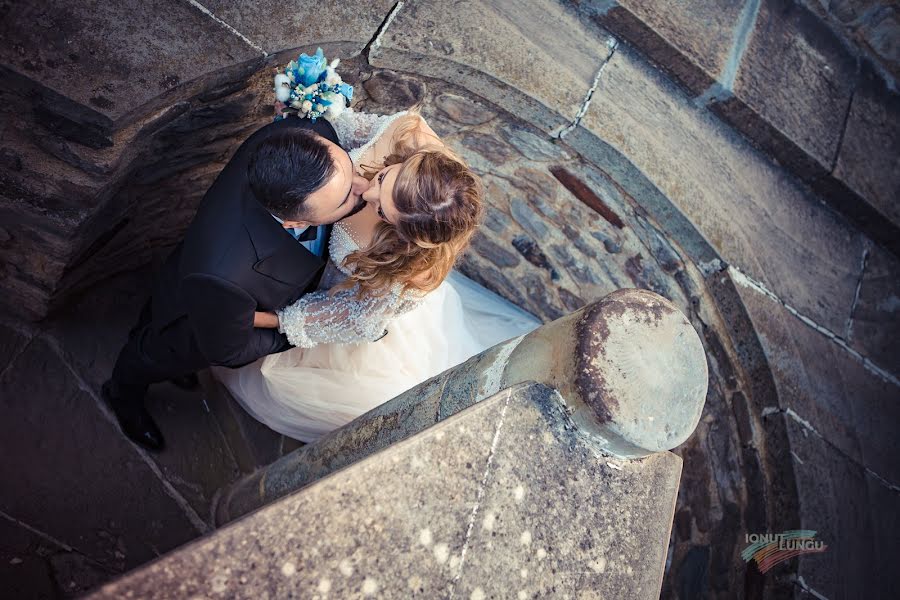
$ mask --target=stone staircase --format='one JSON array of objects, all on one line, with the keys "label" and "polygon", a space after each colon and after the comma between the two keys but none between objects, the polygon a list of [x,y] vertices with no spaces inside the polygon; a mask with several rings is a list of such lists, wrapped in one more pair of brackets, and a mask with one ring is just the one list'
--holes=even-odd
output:
[{"label": "stone staircase", "polygon": [[228,486],[217,502],[216,521],[221,524],[244,518],[98,591],[97,598],[194,596],[229,598],[272,597],[455,597],[538,597],[598,594],[621,598],[657,598],[660,592],[682,460],[668,451],[690,437],[701,415],[708,379],[703,346],[686,318],[668,300],[645,290],[622,290],[524,336],[500,344],[368,412],[343,427]]},{"label": "stone staircase", "polygon": [[[11,449],[1,469],[8,486],[0,499],[0,577],[12,587],[34,580],[36,590],[83,590],[197,535],[212,523],[208,505],[216,490],[290,448],[247,424],[215,395],[172,404],[168,389],[154,398],[152,411],[185,447],[203,447],[198,456],[155,460],[132,450],[117,434],[95,393],[146,289],[146,264],[178,240],[204,190],[241,140],[270,117],[271,68],[321,44],[328,56],[340,56],[360,109],[387,112],[419,102],[430,123],[483,177],[487,191],[486,223],[460,267],[463,272],[544,320],[552,321],[625,286],[650,289],[673,301],[701,334],[710,364],[709,398],[695,435],[676,451],[685,462],[662,595],[668,597],[877,596],[900,585],[893,562],[899,502],[896,428],[900,382],[900,267],[896,247],[900,121],[889,34],[897,8],[875,2],[779,1],[653,3],[640,0],[594,1],[343,2],[294,27],[306,5],[263,0],[250,9],[225,1],[162,3],[154,0],[140,4],[17,3],[1,19],[0,269],[6,317],[0,337],[0,387]],[[791,561],[765,576],[739,558],[746,533],[813,528],[830,544],[828,552]],[[133,514],[147,513],[142,496],[154,503],[149,539],[122,530]],[[272,27],[274,13],[293,25]],[[126,274],[118,289],[109,277]]]}]

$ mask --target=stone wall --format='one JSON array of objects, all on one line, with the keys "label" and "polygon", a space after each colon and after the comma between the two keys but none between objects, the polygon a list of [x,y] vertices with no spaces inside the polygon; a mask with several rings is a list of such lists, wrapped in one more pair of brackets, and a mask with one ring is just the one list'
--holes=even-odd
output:
[{"label": "stone wall", "polygon": [[892,1],[858,0],[804,0],[804,5],[820,17],[850,45],[875,64],[877,69],[893,90],[897,91],[897,81],[900,76],[900,7]]},{"label": "stone wall", "polygon": [[[707,108],[815,190],[817,194],[869,236],[896,254],[900,254],[900,162],[900,100],[896,83],[898,47],[896,6],[868,2],[809,0],[761,0],[661,3],[644,0],[590,0],[568,5],[586,24],[600,26],[638,51],[675,80],[690,95],[694,104]],[[883,55],[868,51],[875,46]]]}]

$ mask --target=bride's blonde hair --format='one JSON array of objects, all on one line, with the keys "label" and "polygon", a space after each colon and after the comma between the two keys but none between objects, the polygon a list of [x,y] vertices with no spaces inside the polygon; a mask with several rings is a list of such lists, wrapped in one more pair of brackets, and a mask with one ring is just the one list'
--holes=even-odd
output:
[{"label": "bride's blonde hair", "polygon": [[343,263],[353,269],[353,275],[339,287],[350,287],[358,282],[360,295],[381,295],[397,283],[402,284],[405,290],[415,289],[427,292],[436,289],[452,269],[458,255],[466,248],[480,221],[482,213],[482,187],[478,178],[456,154],[439,144],[422,144],[423,133],[417,130],[420,121],[416,113],[399,118],[392,140],[391,152],[381,166],[369,165],[364,168],[369,179],[386,166],[401,164],[393,189],[393,199],[398,217],[395,224],[380,223],[368,248],[351,253]]}]

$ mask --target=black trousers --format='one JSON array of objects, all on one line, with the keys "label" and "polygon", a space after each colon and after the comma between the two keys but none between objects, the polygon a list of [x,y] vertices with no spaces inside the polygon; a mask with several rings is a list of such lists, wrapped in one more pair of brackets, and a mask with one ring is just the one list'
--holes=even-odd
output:
[{"label": "black trousers", "polygon": [[124,394],[135,399],[143,398],[149,385],[172,378],[188,374],[209,366],[196,343],[186,315],[179,319],[160,328],[154,324],[150,300],[148,299],[142,309],[137,322],[130,332],[126,343],[120,352],[115,364],[111,379]]}]

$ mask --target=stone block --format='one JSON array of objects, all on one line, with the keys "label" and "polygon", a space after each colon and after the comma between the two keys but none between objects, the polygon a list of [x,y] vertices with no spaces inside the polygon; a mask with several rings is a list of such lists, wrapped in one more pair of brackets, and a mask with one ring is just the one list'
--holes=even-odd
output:
[{"label": "stone block", "polygon": [[314,590],[338,597],[357,595],[395,598],[452,596],[481,598],[524,592],[526,597],[590,593],[609,597],[658,598],[681,465],[680,459],[667,452],[636,461],[614,461],[599,454],[571,428],[565,428],[566,416],[551,390],[542,386],[522,387],[496,395],[424,431],[318,481],[197,543],[98,591],[94,597],[120,597],[130,592],[148,598],[201,593],[210,597],[259,596],[281,597],[300,590]]},{"label": "stone block", "polygon": [[296,0],[287,2],[274,0],[210,0],[202,2],[211,12],[247,37],[270,54],[301,49],[309,53],[315,52],[317,45],[321,45],[328,59],[337,58],[345,59],[360,52],[375,34],[379,26],[388,15],[394,3],[390,0],[376,0],[372,2],[354,1],[328,4],[326,9]]},{"label": "stone block", "polygon": [[[466,1],[454,4],[409,2],[401,6],[370,51],[370,62],[376,66],[412,72],[457,84],[490,101],[503,100],[504,107],[527,120],[544,132],[550,132],[573,121],[581,106],[600,66],[609,54],[605,39],[586,27],[555,2],[516,0],[510,2]],[[548,65],[552,65],[553,77],[546,77]]]},{"label": "stone block", "polygon": [[848,329],[845,337],[852,347],[895,376],[900,376],[900,260],[879,247],[875,246],[870,249],[861,278],[857,302],[848,321]]},{"label": "stone block", "polygon": [[842,142],[833,174],[835,178],[843,183],[873,206],[895,228],[900,227],[900,94],[889,91],[877,75],[867,71],[853,97]]},{"label": "stone block", "polygon": [[261,58],[261,52],[189,3],[173,4],[159,0],[117,3],[67,3],[63,6],[43,1],[13,4],[12,11],[5,15],[0,35],[5,41],[0,52],[0,62],[35,84],[38,94],[36,103],[45,111],[106,132],[119,128],[145,113],[139,107],[152,102],[182,84],[240,62]]},{"label": "stone block", "polygon": [[807,179],[826,174],[833,166],[856,78],[857,62],[829,27],[805,8],[789,0],[762,0],[756,21],[739,65],[733,87],[734,98],[710,105],[712,110],[734,125],[740,132]]},{"label": "stone block", "polygon": [[890,521],[897,510],[896,492],[891,492],[894,500],[889,504],[873,505],[868,490],[870,482],[863,468],[819,436],[811,433],[801,424],[787,415],[778,414],[766,418],[783,419],[791,442],[791,454],[778,459],[792,462],[800,505],[800,522],[795,527],[817,531],[816,539],[824,542],[828,547],[824,552],[806,555],[788,561],[797,561],[796,571],[808,587],[827,598],[856,597],[874,598],[891,596],[894,589],[889,582],[897,576],[876,570],[878,560],[875,543],[879,528],[877,524],[886,519]]},{"label": "stone block", "polygon": [[594,18],[613,33],[628,42],[670,74],[694,95],[703,94],[724,72],[744,3],[731,0],[708,0],[660,4],[651,0],[620,0],[609,9],[597,11]]},{"label": "stone block", "polygon": [[0,494],[0,510],[74,548],[111,571],[119,572],[143,563],[201,534],[202,524],[192,520],[160,479],[155,470],[121,434],[111,415],[101,407],[95,396],[85,391],[68,366],[43,339],[35,339],[0,379],[3,391],[0,402],[5,417],[0,424],[0,433],[8,450],[0,462],[0,478],[16,485],[5,486]]},{"label": "stone block", "polygon": [[783,307],[756,291],[739,285],[738,289],[767,357],[778,391],[780,409],[789,409],[813,431],[849,458],[894,483],[900,482],[900,463],[895,459],[900,453],[900,443],[894,431],[900,419],[900,389],[864,367],[862,363],[839,345],[786,311]]},{"label": "stone block", "polygon": [[[683,216],[671,216],[672,223],[685,216],[723,260],[740,268],[805,315],[833,331],[842,331],[853,300],[865,240],[843,219],[823,205],[793,178],[754,150],[728,126],[695,105],[692,101],[627,47],[620,47],[608,64],[583,123],[566,137],[566,141],[604,169],[611,169],[619,186],[630,191],[637,203],[656,202],[652,194],[661,192],[674,206]],[[617,173],[610,165],[609,152],[623,154],[636,170]]]}]

